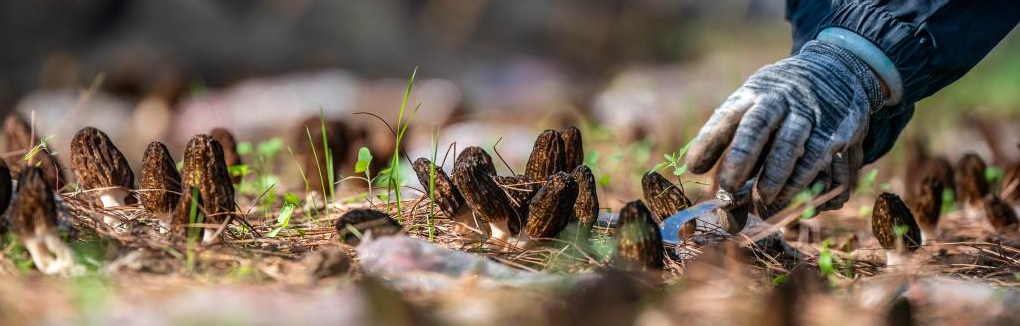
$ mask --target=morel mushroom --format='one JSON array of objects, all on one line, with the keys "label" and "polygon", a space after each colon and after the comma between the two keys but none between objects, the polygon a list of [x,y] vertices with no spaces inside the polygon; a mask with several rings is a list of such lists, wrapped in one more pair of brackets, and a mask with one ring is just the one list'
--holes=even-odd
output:
[{"label": "morel mushroom", "polygon": [[[181,173],[182,177],[182,188],[193,187],[198,189],[199,194],[205,218],[204,222],[219,224],[233,217],[236,205],[234,195],[234,188],[224,160],[222,149],[218,142],[209,135],[201,134],[195,136],[190,140],[185,148]],[[212,230],[203,230],[203,242],[208,244],[216,241],[215,234]]]},{"label": "morel mushroom", "polygon": [[539,135],[534,144],[534,147],[527,163],[524,175],[533,180],[544,180],[549,176],[558,172],[566,172],[566,153],[564,141],[559,132],[554,130],[546,130]]},{"label": "morel mushroom", "polygon": [[570,126],[561,131],[560,131],[565,147],[565,171],[573,171],[578,167],[584,163],[584,153],[583,144],[580,131],[577,127]]},{"label": "morel mushroom", "polygon": [[550,176],[545,185],[541,187],[531,200],[529,204],[529,214],[526,226],[526,233],[529,238],[553,238],[570,223],[578,191],[578,185],[573,176],[564,172],[559,172]]},{"label": "morel mushroom", "polygon": [[982,204],[984,212],[991,225],[994,227],[997,232],[1008,232],[1017,230],[1018,219],[1015,212],[1010,206],[993,194],[987,194],[982,200]]},{"label": "morel mushroom", "polygon": [[937,178],[929,176],[923,179],[917,190],[917,196],[913,202],[913,212],[921,231],[921,235],[922,243],[928,244],[937,239],[937,227],[942,207],[942,199],[943,185]]},{"label": "morel mushroom", "polygon": [[660,270],[664,268],[664,249],[659,227],[652,217],[652,213],[641,200],[628,202],[620,211],[617,229],[615,233],[616,245],[615,263],[621,268],[634,271],[649,271]]},{"label": "morel mushroom", "polygon": [[578,185],[578,193],[576,201],[574,204],[574,217],[577,221],[580,234],[587,236],[591,230],[598,217],[599,203],[597,195],[596,182],[593,174],[589,167],[585,165],[579,165],[573,172],[573,176]]},{"label": "morel mushroom", "polygon": [[957,191],[957,197],[963,200],[966,204],[974,206],[979,205],[981,201],[990,191],[990,187],[985,176],[987,165],[977,154],[969,153],[964,156],[958,161],[955,172]]},{"label": "morel mushroom", "polygon": [[[422,187],[428,196],[429,190],[434,188],[433,194],[435,203],[447,217],[462,223],[466,223],[464,216],[470,217],[463,196],[450,179],[446,172],[439,167],[436,167],[428,158],[420,158],[413,162],[412,166]],[[434,167],[434,179],[432,170]]]},{"label": "morel mushroom", "polygon": [[[91,194],[99,198],[105,208],[123,206],[127,203],[132,188],[134,184],[134,176],[126,159],[104,132],[92,127],[85,127],[76,133],[70,143],[72,168],[79,184],[79,189],[93,191]],[[104,217],[105,224],[113,226],[119,221],[107,213]]]},{"label": "morel mushroom", "polygon": [[909,255],[898,252],[904,250],[908,253],[915,251],[921,244],[921,231],[915,221],[911,212],[899,197],[891,193],[882,193],[875,202],[872,215],[872,232],[886,250],[888,266],[901,265],[909,261]]},{"label": "morel mushroom", "polygon": [[[225,128],[219,127],[211,130],[210,135],[221,144],[224,154],[224,161],[228,168],[234,166],[243,164],[241,159],[237,151],[237,143],[233,134]],[[238,184],[241,180],[241,175],[232,175],[231,178],[233,183]]]},{"label": "morel mushroom", "polygon": [[18,191],[17,196],[8,215],[10,229],[22,242],[30,254],[36,267],[41,272],[48,275],[69,272],[75,265],[75,255],[72,249],[62,241],[57,231],[57,221],[58,213],[53,191],[40,168],[30,166],[23,170],[18,181]]},{"label": "morel mushroom", "polygon": [[181,177],[171,156],[165,145],[157,141],[153,141],[147,147],[142,160],[142,171],[140,183],[142,190],[139,195],[143,206],[158,220],[163,231],[170,230],[172,213],[181,197]]},{"label": "morel mushroom", "polygon": [[[652,171],[645,174],[642,178],[642,188],[644,197],[650,208],[653,213],[653,217],[657,223],[662,223],[663,220],[692,205],[690,201],[679,187],[668,180],[657,172]],[[692,220],[684,225],[679,231],[679,238],[684,239],[693,236],[696,229],[696,220]]]},{"label": "morel mushroom", "polygon": [[[489,223],[492,229],[491,237],[503,241],[508,241],[513,234],[508,224],[512,219],[516,223],[523,224],[523,218],[512,208],[510,199],[493,178],[494,171],[491,160],[480,148],[475,147],[469,147],[458,157],[454,167],[453,180],[456,186],[461,192],[467,205],[476,213],[483,222]],[[468,155],[464,154],[470,150],[475,153]],[[471,149],[477,148],[477,151]]]},{"label": "morel mushroom", "polygon": [[336,225],[336,229],[340,239],[340,241],[352,246],[357,246],[360,242],[362,237],[370,235],[374,237],[386,236],[398,234],[402,231],[401,225],[387,214],[382,212],[370,209],[354,209],[341,216]]},{"label": "morel mushroom", "polygon": [[[20,114],[12,111],[5,119],[3,127],[3,133],[6,145],[6,151],[27,154],[35,147],[42,143],[38,130],[34,132],[27,120]],[[12,176],[19,175],[26,166],[38,166],[43,171],[46,182],[56,189],[62,188],[66,181],[62,166],[56,158],[47,147],[42,147],[29,160],[21,159],[22,155],[9,162]]]}]

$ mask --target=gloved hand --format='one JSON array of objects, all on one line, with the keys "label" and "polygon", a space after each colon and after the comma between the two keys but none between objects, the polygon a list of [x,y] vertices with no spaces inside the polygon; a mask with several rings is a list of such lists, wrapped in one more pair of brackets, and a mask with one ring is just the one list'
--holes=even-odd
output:
[{"label": "gloved hand", "polygon": [[820,181],[827,191],[846,184],[846,191],[820,208],[825,209],[839,208],[848,199],[850,188],[863,161],[862,142],[867,130],[870,114],[882,107],[883,95],[880,80],[866,64],[849,51],[827,42],[811,41],[805,45],[799,54],[762,68],[754,74],[716,110],[702,129],[688,152],[687,163],[693,173],[707,173],[722,156],[717,182],[721,189],[733,193],[750,178],[757,177],[755,188],[759,204],[786,205],[798,192]]}]

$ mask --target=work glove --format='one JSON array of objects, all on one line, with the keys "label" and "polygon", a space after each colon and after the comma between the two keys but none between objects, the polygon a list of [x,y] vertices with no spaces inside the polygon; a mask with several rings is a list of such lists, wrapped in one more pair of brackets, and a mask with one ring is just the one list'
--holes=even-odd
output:
[{"label": "work glove", "polygon": [[[839,208],[848,200],[852,184],[863,161],[862,141],[867,131],[870,114],[882,107],[883,95],[880,80],[865,63],[852,53],[836,45],[818,40],[806,44],[799,54],[762,68],[754,74],[715,111],[700,131],[688,153],[687,164],[693,173],[706,173],[721,159],[717,180],[721,190],[733,193],[746,184],[753,184],[756,204],[768,206],[785,206],[799,192],[819,182],[828,191],[845,184],[844,192],[820,207],[825,210]],[[756,177],[755,183],[747,181]]]}]

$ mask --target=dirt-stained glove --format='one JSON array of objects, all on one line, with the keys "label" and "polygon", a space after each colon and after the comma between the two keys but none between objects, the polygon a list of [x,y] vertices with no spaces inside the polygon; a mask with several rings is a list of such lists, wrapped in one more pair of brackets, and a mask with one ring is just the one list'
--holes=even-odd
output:
[{"label": "dirt-stained glove", "polygon": [[[757,177],[756,192],[762,204],[788,203],[798,192],[820,181],[827,190],[843,185],[849,186],[855,178],[863,159],[861,144],[867,130],[870,114],[882,106],[883,96],[879,78],[870,70],[867,64],[845,49],[824,41],[810,41],[799,54],[765,67],[754,74],[716,110],[701,130],[688,153],[687,163],[692,173],[708,172],[722,156],[718,179],[720,189],[733,192],[751,178]],[[838,208],[848,199],[848,190],[821,208]]]}]

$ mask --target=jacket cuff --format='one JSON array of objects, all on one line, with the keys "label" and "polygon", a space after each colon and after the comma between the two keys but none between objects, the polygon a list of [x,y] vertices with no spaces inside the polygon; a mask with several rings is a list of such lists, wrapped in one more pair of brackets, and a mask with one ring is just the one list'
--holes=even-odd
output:
[{"label": "jacket cuff", "polygon": [[833,27],[849,30],[862,37],[880,49],[891,61],[902,78],[903,99],[896,105],[876,112],[876,116],[897,115],[907,107],[912,107],[913,103],[923,98],[928,86],[925,82],[931,74],[929,67],[933,42],[925,27],[897,20],[891,13],[876,8],[873,4],[849,1],[832,9],[832,12],[819,24],[818,32]]},{"label": "jacket cuff", "polygon": [[831,43],[844,49],[852,53],[865,62],[886,85],[889,91],[889,95],[883,98],[883,104],[887,106],[894,106],[900,103],[903,93],[902,81],[898,71],[895,66],[889,58],[883,51],[866,39],[851,31],[841,28],[832,27],[822,30],[818,35],[816,40]]}]

